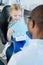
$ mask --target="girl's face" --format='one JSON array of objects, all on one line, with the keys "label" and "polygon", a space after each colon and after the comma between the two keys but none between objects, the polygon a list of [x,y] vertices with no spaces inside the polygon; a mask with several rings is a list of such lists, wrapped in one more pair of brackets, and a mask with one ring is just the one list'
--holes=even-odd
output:
[{"label": "girl's face", "polygon": [[21,10],[14,10],[10,13],[10,17],[11,16],[13,21],[18,21],[20,19],[21,15]]}]

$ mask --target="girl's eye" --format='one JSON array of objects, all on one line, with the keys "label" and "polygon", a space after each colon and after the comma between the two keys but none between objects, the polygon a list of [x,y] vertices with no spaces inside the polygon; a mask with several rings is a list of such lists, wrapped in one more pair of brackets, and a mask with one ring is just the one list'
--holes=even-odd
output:
[{"label": "girl's eye", "polygon": [[17,15],[14,15],[15,18]]},{"label": "girl's eye", "polygon": [[22,15],[19,15],[19,17],[22,17]]}]

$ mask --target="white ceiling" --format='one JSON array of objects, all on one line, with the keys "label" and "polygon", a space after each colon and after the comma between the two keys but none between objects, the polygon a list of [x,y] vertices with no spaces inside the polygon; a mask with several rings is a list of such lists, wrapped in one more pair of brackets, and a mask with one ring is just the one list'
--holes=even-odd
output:
[{"label": "white ceiling", "polygon": [[43,0],[9,0],[3,0],[3,3],[6,3],[11,5],[12,4],[16,3],[16,1],[18,1],[19,2],[20,1],[20,5],[21,4],[24,9],[31,10],[35,7],[41,4],[43,4]]}]

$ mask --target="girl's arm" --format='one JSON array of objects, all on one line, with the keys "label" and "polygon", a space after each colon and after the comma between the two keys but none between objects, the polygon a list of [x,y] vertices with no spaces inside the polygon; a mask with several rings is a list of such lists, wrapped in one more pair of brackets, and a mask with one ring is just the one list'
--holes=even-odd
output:
[{"label": "girl's arm", "polygon": [[7,40],[10,41],[11,39],[11,34],[15,32],[15,30],[9,28],[7,32]]}]

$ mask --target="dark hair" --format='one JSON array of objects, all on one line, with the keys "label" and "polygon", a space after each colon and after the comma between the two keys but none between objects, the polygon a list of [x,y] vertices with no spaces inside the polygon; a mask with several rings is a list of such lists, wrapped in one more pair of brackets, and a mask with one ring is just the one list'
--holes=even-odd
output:
[{"label": "dark hair", "polygon": [[43,31],[43,5],[41,5],[37,6],[34,10],[33,8],[33,11],[31,12],[30,19],[36,23],[39,28],[39,29]]}]

